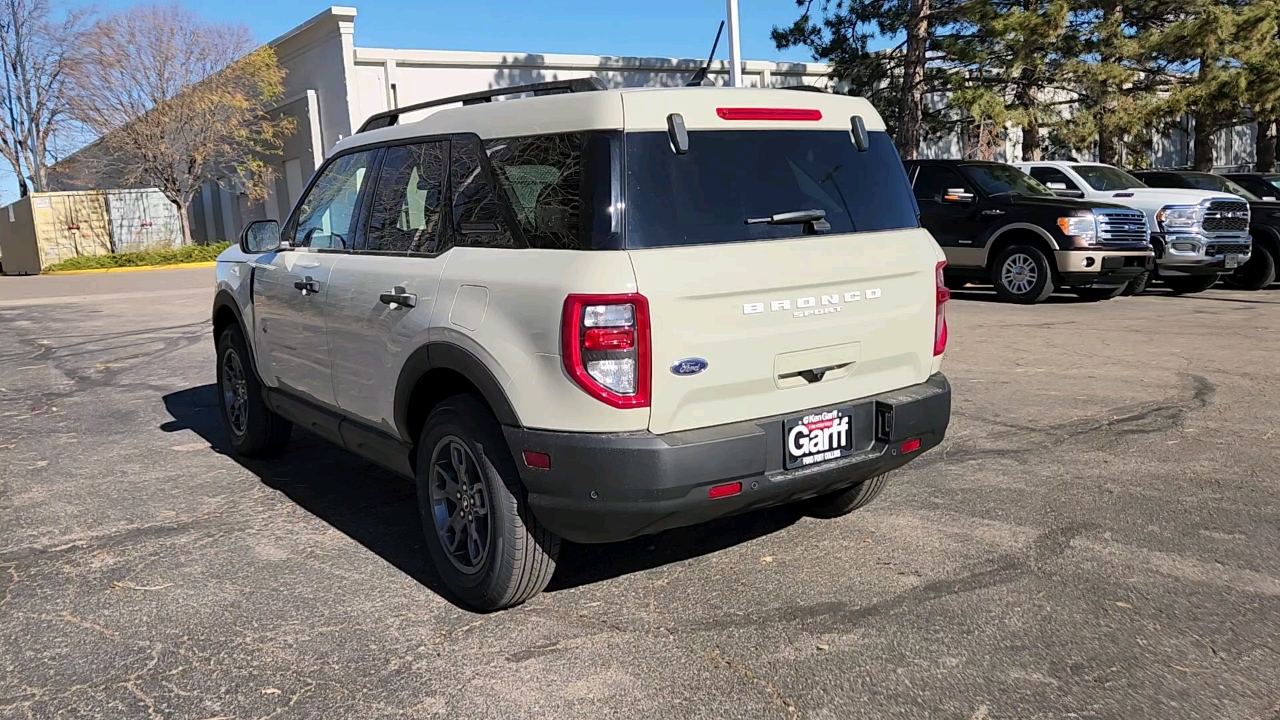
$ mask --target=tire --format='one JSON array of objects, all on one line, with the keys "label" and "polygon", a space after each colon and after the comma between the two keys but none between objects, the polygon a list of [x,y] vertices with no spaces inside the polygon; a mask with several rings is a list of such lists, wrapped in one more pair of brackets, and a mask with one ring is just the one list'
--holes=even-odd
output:
[{"label": "tire", "polygon": [[1128,286],[1127,284],[1122,286],[1111,288],[1100,288],[1084,287],[1072,288],[1072,291],[1080,298],[1085,301],[1094,302],[1112,299],[1120,295],[1125,291]]},{"label": "tire", "polygon": [[477,612],[490,612],[519,605],[542,591],[553,577],[562,540],[541,526],[531,512],[510,451],[497,420],[483,401],[472,395],[459,395],[445,400],[434,408],[425,424],[418,447],[416,475],[419,506],[428,553],[445,584],[461,604]]},{"label": "tire", "polygon": [[1054,290],[1052,271],[1048,260],[1042,251],[1032,245],[1014,245],[1001,252],[997,257],[991,272],[991,279],[998,295],[1005,301],[1021,304],[1036,304],[1048,298]]},{"label": "tire", "polygon": [[1122,294],[1126,296],[1134,296],[1142,294],[1147,288],[1150,281],[1151,275],[1150,271],[1145,271],[1129,282],[1123,289]]},{"label": "tire", "polygon": [[288,442],[293,425],[268,407],[241,329],[238,325],[232,325],[223,332],[217,343],[217,378],[219,402],[218,407],[224,429],[236,454],[250,458],[270,457],[279,453]]},{"label": "tire", "polygon": [[847,515],[867,505],[879,495],[885,486],[888,475],[887,473],[869,479],[845,489],[815,498],[807,502],[806,513],[810,516],[823,519],[833,519]]},{"label": "tire", "polygon": [[1224,283],[1234,288],[1251,291],[1265,289],[1275,281],[1277,272],[1277,261],[1268,249],[1255,244],[1253,253],[1249,261],[1237,268],[1235,272],[1222,278]]},{"label": "tire", "polygon": [[1202,292],[1213,286],[1219,278],[1215,273],[1208,275],[1200,275],[1163,278],[1163,282],[1176,294],[1192,294]]}]

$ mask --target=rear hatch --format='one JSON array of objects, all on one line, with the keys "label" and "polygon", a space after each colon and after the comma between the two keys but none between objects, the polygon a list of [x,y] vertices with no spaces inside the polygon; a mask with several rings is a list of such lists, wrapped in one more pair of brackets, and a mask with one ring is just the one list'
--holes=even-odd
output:
[{"label": "rear hatch", "polygon": [[[821,408],[926,381],[932,370],[936,312],[936,264],[943,256],[929,234],[918,227],[914,201],[902,164],[877,114],[862,100],[818,94],[731,90],[690,93],[701,102],[665,102],[655,109],[648,93],[626,94],[626,242],[639,290],[650,303],[653,363],[650,431],[664,433]],[[676,111],[688,130],[688,152],[676,153],[669,131],[654,126]],[[822,210],[824,223],[747,223],[789,212]],[[850,132],[852,115],[860,115],[869,132],[866,150],[859,151]],[[779,110],[813,111],[781,114],[803,120],[768,119]]]}]

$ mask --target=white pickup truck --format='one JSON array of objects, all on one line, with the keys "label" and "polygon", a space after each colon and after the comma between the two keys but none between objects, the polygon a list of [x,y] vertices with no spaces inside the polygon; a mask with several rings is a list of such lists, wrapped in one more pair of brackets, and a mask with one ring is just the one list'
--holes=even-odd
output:
[{"label": "white pickup truck", "polygon": [[[1155,275],[1176,293],[1194,293],[1209,289],[1221,275],[1231,273],[1251,257],[1252,243],[1249,233],[1250,216],[1248,202],[1231,194],[1203,190],[1152,188],[1121,169],[1106,164],[1057,161],[1039,161],[1015,165],[1061,196],[1116,203],[1141,210],[1146,214],[1156,258]],[[1144,290],[1149,277],[1144,275],[1131,282],[1128,295]]]}]

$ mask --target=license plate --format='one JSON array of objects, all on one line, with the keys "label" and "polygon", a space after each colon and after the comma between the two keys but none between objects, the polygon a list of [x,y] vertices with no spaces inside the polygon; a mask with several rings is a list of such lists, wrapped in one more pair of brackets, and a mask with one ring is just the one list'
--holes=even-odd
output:
[{"label": "license plate", "polygon": [[1239,256],[1236,254],[1227,254],[1225,257],[1225,268],[1229,269],[1236,268],[1239,263]]},{"label": "license plate", "polygon": [[805,468],[851,455],[854,444],[854,425],[852,407],[842,407],[829,410],[812,412],[806,415],[789,419],[784,422],[785,469]]}]

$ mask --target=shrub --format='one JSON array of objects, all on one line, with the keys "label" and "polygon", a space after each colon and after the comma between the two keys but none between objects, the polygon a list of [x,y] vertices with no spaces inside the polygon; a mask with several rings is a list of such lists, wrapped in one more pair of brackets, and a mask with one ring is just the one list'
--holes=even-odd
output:
[{"label": "shrub", "polygon": [[157,265],[175,265],[213,261],[224,250],[231,245],[225,242],[206,245],[123,253],[76,257],[45,267],[42,272],[51,272],[71,270],[100,269]]}]

